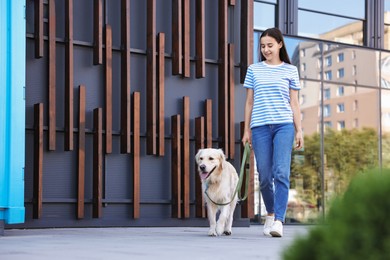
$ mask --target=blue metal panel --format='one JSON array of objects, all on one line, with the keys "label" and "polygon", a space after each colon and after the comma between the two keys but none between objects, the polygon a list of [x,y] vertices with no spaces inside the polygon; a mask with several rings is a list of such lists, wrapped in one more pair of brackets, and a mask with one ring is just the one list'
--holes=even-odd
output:
[{"label": "blue metal panel", "polygon": [[23,223],[25,218],[24,197],[25,129],[25,100],[24,96],[25,76],[25,34],[25,0],[0,0],[0,97],[0,204],[0,220],[4,220],[6,224]]}]

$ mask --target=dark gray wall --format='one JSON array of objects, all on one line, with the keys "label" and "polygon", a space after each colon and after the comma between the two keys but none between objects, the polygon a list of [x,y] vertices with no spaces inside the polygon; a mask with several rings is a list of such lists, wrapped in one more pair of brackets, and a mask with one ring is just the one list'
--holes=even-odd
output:
[{"label": "dark gray wall", "polygon": [[[64,151],[64,121],[65,49],[64,45],[65,29],[65,1],[56,0],[57,58],[56,62],[57,146],[55,151],[47,151],[47,127],[44,132],[43,189],[43,199],[42,218],[32,219],[33,181],[33,146],[34,104],[44,102],[44,125],[47,126],[48,80],[47,40],[45,40],[44,57],[39,59],[34,58],[34,4],[32,0],[27,0],[26,13],[27,32],[26,75],[26,153],[25,182],[26,222],[18,226],[27,227],[107,226],[152,226],[207,225],[207,220],[195,218],[194,209],[195,192],[194,185],[196,176],[194,163],[191,159],[191,218],[183,220],[171,218],[171,116],[182,113],[182,96],[190,96],[190,116],[191,158],[195,155],[194,133],[196,117],[204,115],[204,99],[213,99],[213,130],[214,148],[218,146],[218,1],[205,0],[205,18],[206,78],[195,79],[195,1],[191,0],[191,78],[172,75],[171,45],[172,1],[164,0],[157,0],[156,31],[166,33],[165,84],[165,139],[166,147],[165,156],[161,157],[146,155],[146,0],[131,0],[131,93],[138,90],[141,94],[141,181],[140,185],[141,203],[140,218],[135,221],[132,217],[132,154],[120,154],[120,57],[120,0],[107,0],[105,19],[113,28],[113,153],[104,155],[103,218],[92,218],[92,177],[93,163],[92,150],[93,108],[104,107],[104,65],[93,65],[93,0],[74,0],[74,128],[78,129],[78,85],[86,85],[86,135],[85,218],[80,220],[76,219],[77,183],[77,131],[75,131],[74,151]],[[236,148],[235,159],[231,160],[238,170],[240,144],[239,122],[243,120],[245,91],[239,81],[239,41],[240,1],[236,1],[236,6],[229,6],[229,40],[235,43],[235,122]],[[236,212],[236,224],[247,225],[250,220],[240,218],[240,206]],[[47,35],[47,22],[43,34]],[[45,3],[45,18],[48,9]]]}]

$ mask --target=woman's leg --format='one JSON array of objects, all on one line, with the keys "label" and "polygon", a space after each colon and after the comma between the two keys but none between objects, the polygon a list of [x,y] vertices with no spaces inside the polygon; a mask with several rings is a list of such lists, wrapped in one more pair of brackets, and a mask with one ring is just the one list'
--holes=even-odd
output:
[{"label": "woman's leg", "polygon": [[269,215],[274,213],[274,191],[272,171],[272,156],[273,152],[272,145],[272,134],[270,126],[264,126],[256,127],[252,129],[252,147],[254,151],[256,160],[257,170],[259,174],[260,184],[260,188],[264,203],[266,207],[267,212]]},{"label": "woman's leg", "polygon": [[287,207],[289,190],[290,186],[290,179],[291,155],[293,147],[294,135],[294,128],[293,124],[280,124],[274,125],[273,132],[274,133],[273,140],[273,166],[272,168],[274,177],[275,193],[275,220],[278,220],[284,223]]}]

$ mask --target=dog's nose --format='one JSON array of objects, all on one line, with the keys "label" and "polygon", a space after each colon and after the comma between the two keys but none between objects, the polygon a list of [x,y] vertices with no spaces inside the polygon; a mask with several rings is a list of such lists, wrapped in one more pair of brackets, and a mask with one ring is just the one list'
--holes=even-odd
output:
[{"label": "dog's nose", "polygon": [[201,165],[199,166],[200,170],[204,172],[206,170],[206,166],[205,165]]}]

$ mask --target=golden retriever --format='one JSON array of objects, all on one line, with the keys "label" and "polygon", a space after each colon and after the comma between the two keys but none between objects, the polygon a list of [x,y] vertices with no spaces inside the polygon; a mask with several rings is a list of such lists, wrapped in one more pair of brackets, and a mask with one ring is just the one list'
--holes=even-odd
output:
[{"label": "golden retriever", "polygon": [[[198,168],[198,172],[201,180],[203,194],[204,192],[207,208],[207,212],[210,228],[208,234],[210,236],[218,236],[223,234],[227,235],[231,235],[232,231],[231,230],[233,219],[233,215],[237,202],[237,194],[232,198],[238,182],[238,175],[233,165],[226,161],[223,151],[220,149],[206,148],[208,149],[200,149],[196,154],[195,158]],[[221,211],[217,222],[216,220],[218,211]],[[219,204],[223,204],[225,203],[230,203],[227,205],[216,205]]]}]

